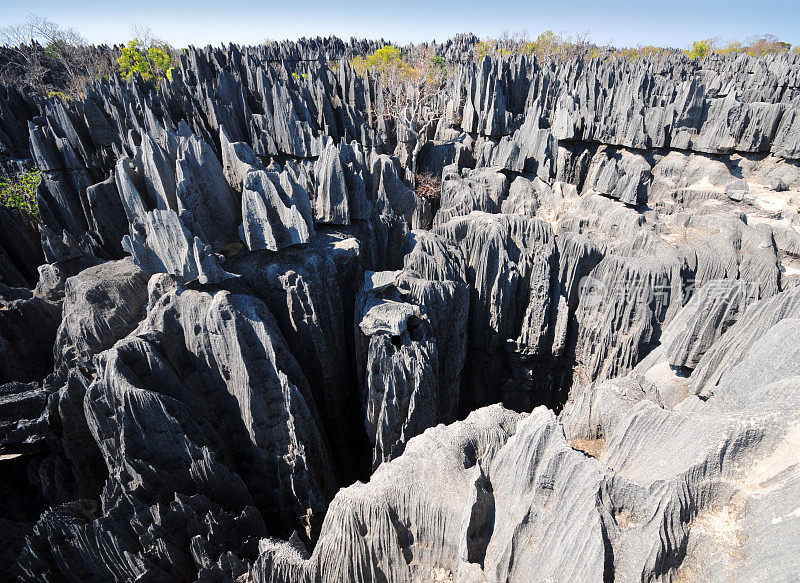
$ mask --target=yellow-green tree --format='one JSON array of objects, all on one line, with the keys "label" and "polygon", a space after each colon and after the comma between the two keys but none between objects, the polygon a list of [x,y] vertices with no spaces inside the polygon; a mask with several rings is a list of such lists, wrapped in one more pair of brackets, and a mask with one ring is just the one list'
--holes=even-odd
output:
[{"label": "yellow-green tree", "polygon": [[133,39],[121,50],[121,54],[117,61],[120,74],[128,80],[135,73],[140,74],[143,79],[150,81],[156,81],[163,77],[168,75],[173,63],[169,47],[165,44],[146,47],[139,39]]},{"label": "yellow-green tree", "polygon": [[408,68],[408,64],[402,58],[401,50],[391,45],[387,45],[378,49],[365,58],[361,57],[357,57],[349,61],[351,65],[359,75],[363,75],[365,71],[374,69],[379,73],[383,75],[399,73]]},{"label": "yellow-green tree", "polygon": [[692,59],[701,59],[707,56],[711,52],[712,48],[712,43],[708,40],[703,40],[699,41],[694,41],[692,45],[692,49],[685,53]]},{"label": "yellow-green tree", "polygon": [[380,87],[383,93],[382,109],[373,111],[377,116],[393,120],[396,126],[407,136],[416,136],[421,127],[440,88],[447,78],[447,67],[441,56],[435,54],[429,46],[422,47],[409,53],[406,61],[403,57],[401,50],[391,45],[387,45],[364,57],[357,57],[350,60],[350,64],[356,73],[362,77],[366,71],[374,71],[381,79]]}]

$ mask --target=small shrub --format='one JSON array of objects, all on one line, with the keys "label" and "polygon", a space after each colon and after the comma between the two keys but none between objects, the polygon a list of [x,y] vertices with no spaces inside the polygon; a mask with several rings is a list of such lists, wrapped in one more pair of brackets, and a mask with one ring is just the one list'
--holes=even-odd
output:
[{"label": "small shrub", "polygon": [[692,45],[692,49],[690,51],[686,51],[687,56],[692,59],[700,59],[704,58],[711,52],[712,48],[711,41],[709,40],[703,40],[699,41],[694,41]]},{"label": "small shrub", "polygon": [[17,209],[28,215],[34,217],[38,217],[38,207],[36,195],[37,188],[41,180],[41,173],[38,169],[31,171],[22,173],[11,179],[0,177],[0,206]]},{"label": "small shrub", "polygon": [[436,84],[441,83],[447,78],[447,69],[443,58],[439,55],[432,55],[429,60],[428,71],[428,82]]},{"label": "small shrub", "polygon": [[402,58],[400,49],[391,45],[387,45],[375,51],[365,58],[361,57],[354,58],[350,62],[356,73],[362,76],[368,70],[375,69],[378,73],[386,75],[401,72],[409,66]]},{"label": "small shrub", "polygon": [[548,57],[555,56],[561,53],[564,47],[564,41],[550,29],[540,34],[532,44],[531,50],[535,54],[542,57]]},{"label": "small shrub", "polygon": [[773,35],[767,35],[762,38],[755,39],[751,39],[750,45],[746,47],[747,54],[753,56],[761,56],[769,54],[779,54],[788,52],[791,47],[790,43],[783,42]]},{"label": "small shrub", "polygon": [[68,101],[72,99],[72,97],[60,91],[50,91],[47,95],[48,98],[58,98],[65,101]]},{"label": "small shrub", "polygon": [[172,67],[173,63],[169,47],[165,45],[145,47],[141,41],[134,39],[121,49],[121,56],[117,59],[120,75],[129,80],[134,73],[140,74],[142,78],[148,81],[155,81],[163,77],[171,78],[169,71]]},{"label": "small shrub", "polygon": [[725,47],[719,48],[714,51],[720,54],[740,53],[745,52],[747,48],[741,42],[737,41],[730,41]]},{"label": "small shrub", "polygon": [[666,48],[649,45],[635,48],[630,48],[613,51],[610,56],[614,58],[622,58],[631,61],[642,58],[653,57],[670,52]]},{"label": "small shrub", "polygon": [[475,58],[480,61],[487,55],[494,55],[497,51],[496,42],[493,40],[485,40],[487,41],[482,41],[474,45]]}]

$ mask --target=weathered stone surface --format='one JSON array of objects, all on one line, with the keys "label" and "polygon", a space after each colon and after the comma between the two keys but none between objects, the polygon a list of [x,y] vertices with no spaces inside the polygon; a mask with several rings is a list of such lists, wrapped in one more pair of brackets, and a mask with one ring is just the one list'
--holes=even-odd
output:
[{"label": "weathered stone surface", "polygon": [[[243,183],[242,200],[243,231],[245,240],[250,250],[267,249],[275,251],[286,246],[305,243],[313,232],[299,208],[308,205],[307,200],[300,203],[295,202],[292,196],[293,192],[286,193],[279,182],[277,188],[267,171],[251,171],[246,176]],[[303,191],[297,195],[308,197]]]},{"label": "weathered stone surface", "polygon": [[217,249],[234,240],[240,212],[233,192],[224,178],[222,167],[213,151],[208,145],[192,135],[181,143],[175,172],[176,192],[179,213],[188,212],[192,219],[192,231],[203,240]]},{"label": "weathered stone surface", "polygon": [[92,360],[95,355],[111,347],[115,342],[128,334],[144,316],[144,308],[147,298],[147,277],[129,258],[89,268],[66,280],[65,297],[62,306],[63,317],[56,336],[55,349],[55,368],[79,366],[83,368],[92,368]]},{"label": "weathered stone surface", "polygon": [[316,163],[315,181],[316,185],[316,190],[314,198],[314,215],[317,222],[345,225],[350,223],[349,194],[344,172],[337,148],[330,142]]},{"label": "weathered stone surface", "polygon": [[155,210],[147,213],[142,222],[136,229],[132,236],[126,236],[123,240],[123,248],[132,255],[136,265],[148,274],[165,273],[174,276],[183,284],[197,279],[204,283],[221,281],[232,276],[220,267],[210,248],[201,241],[199,237],[193,236],[181,218],[171,210]]},{"label": "weathered stone surface", "polygon": [[469,306],[468,289],[464,283],[451,281],[430,281],[405,271],[372,273],[368,271],[356,302],[358,332],[356,340],[366,429],[373,446],[373,468],[400,455],[410,438],[439,423],[453,420],[459,403],[461,378],[466,348],[466,325]]},{"label": "weathered stone surface", "polygon": [[743,359],[754,342],[781,319],[798,317],[800,307],[800,287],[795,286],[770,298],[753,304],[721,338],[710,347],[699,361],[691,377],[693,391],[698,394],[705,395],[713,393],[723,374],[731,369]]},{"label": "weathered stone surface", "polygon": [[753,300],[753,293],[744,282],[733,280],[713,280],[700,288],[666,328],[662,335],[661,342],[664,348],[665,355],[670,365],[694,369],[704,354],[727,329],[732,326]]},{"label": "weathered stone surface", "polygon": [[434,219],[434,226],[442,225],[455,217],[467,215],[473,211],[482,211],[490,213],[495,213],[499,212],[502,202],[508,194],[508,180],[504,174],[491,170],[482,170],[471,172],[468,177],[462,178],[455,167],[447,167],[443,174],[440,207]]},{"label": "weathered stone surface", "polygon": [[5,383],[16,381],[25,382],[40,381],[53,370],[53,346],[61,318],[61,309],[59,303],[39,296],[32,297],[16,299],[8,302],[4,301],[0,304],[0,382]]},{"label": "weathered stone surface", "polygon": [[[317,38],[258,46],[190,47],[158,87],[138,77],[95,80],[81,98],[66,100],[0,87],[0,173],[40,167],[40,238],[19,214],[0,212],[0,423],[0,569],[24,580],[331,581],[790,581],[798,570],[798,310],[800,166],[800,56],[728,54],[693,61],[676,51],[640,58],[476,57],[477,37],[463,35],[424,47],[447,62],[448,81],[397,119],[383,114],[389,87],[375,70],[358,75],[348,61],[384,46],[381,42]],[[408,59],[421,47],[403,47]]]},{"label": "weathered stone surface", "polygon": [[355,294],[362,278],[361,243],[352,237],[320,233],[305,247],[287,249],[278,254],[252,254],[236,258],[230,262],[230,269],[246,280],[258,297],[264,301],[273,313],[290,349],[305,374],[332,450],[334,466],[342,482],[348,483],[363,475],[364,467],[361,450],[366,439],[363,429],[359,392],[356,385],[355,350],[353,339]]}]

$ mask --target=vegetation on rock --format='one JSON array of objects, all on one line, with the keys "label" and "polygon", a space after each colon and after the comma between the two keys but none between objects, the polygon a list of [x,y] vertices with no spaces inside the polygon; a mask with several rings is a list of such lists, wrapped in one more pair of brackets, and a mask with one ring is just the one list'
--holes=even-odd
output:
[{"label": "vegetation on rock", "polygon": [[24,172],[12,178],[0,177],[0,206],[10,208],[18,209],[26,214],[34,217],[38,217],[38,208],[36,192],[41,179],[41,172],[38,170],[33,170],[28,172]]},{"label": "vegetation on rock", "polygon": [[139,74],[145,81],[156,81],[168,75],[173,63],[170,53],[171,49],[168,45],[147,47],[140,39],[133,39],[121,50],[121,54],[117,61],[120,73],[125,79],[129,79],[135,74]]}]

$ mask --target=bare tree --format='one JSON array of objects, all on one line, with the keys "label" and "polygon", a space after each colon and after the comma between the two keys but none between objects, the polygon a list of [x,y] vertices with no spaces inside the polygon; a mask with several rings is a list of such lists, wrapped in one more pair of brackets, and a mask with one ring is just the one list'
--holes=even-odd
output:
[{"label": "bare tree", "polygon": [[414,183],[415,192],[420,198],[435,199],[441,197],[441,187],[442,185],[441,176],[431,172],[420,173],[415,174],[415,185]]},{"label": "bare tree", "polygon": [[446,66],[442,58],[437,55],[429,45],[422,45],[413,54],[408,56],[408,61],[398,60],[395,65],[381,69],[380,80],[383,93],[383,111],[376,112],[386,118],[390,119],[396,124],[396,130],[406,141],[415,140],[423,126],[437,116],[440,108],[434,106],[441,95],[440,91],[444,84],[447,76]]},{"label": "bare tree", "polygon": [[91,61],[89,57],[91,52],[84,38],[74,29],[64,28],[45,17],[32,14],[24,22],[0,28],[0,43],[16,56],[16,65],[21,65],[23,72],[23,82],[39,90],[47,89],[45,82],[46,76],[59,69],[66,75],[69,88],[74,90],[80,79],[84,78],[90,68]]},{"label": "bare tree", "polygon": [[86,81],[93,79],[100,75],[110,73],[113,68],[114,56],[109,50],[88,45],[87,41],[75,29],[63,27],[44,17],[32,14],[24,22],[0,28],[0,44],[14,57],[4,64],[5,68],[0,74],[3,81],[28,85],[42,92],[54,90],[66,92],[73,95],[80,94]]}]

